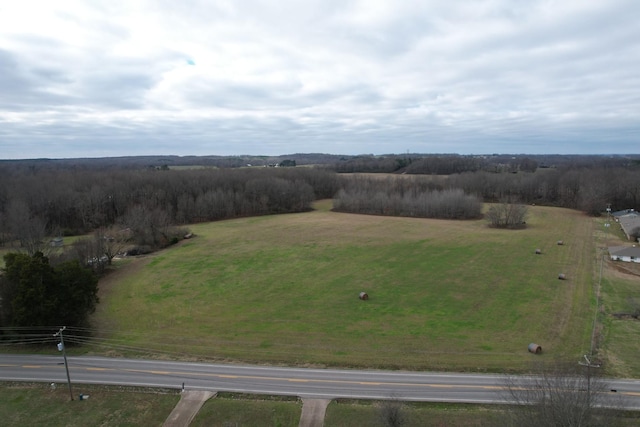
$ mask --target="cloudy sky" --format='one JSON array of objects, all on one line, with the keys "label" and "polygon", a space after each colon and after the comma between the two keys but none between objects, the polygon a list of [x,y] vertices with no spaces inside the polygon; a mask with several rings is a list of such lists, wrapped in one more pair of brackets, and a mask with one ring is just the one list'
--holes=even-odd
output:
[{"label": "cloudy sky", "polygon": [[20,1],[0,0],[0,158],[68,158],[156,154],[203,155],[321,153],[344,154],[427,153],[640,154],[640,0],[233,0]]}]

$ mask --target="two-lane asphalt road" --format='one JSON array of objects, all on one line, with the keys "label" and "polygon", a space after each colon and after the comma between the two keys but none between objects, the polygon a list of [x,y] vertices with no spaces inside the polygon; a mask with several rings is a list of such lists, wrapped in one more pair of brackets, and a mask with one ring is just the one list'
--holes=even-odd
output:
[{"label": "two-lane asphalt road", "polygon": [[[504,403],[509,395],[504,391],[505,375],[407,372],[403,371],[316,369],[200,363],[95,357],[67,357],[72,384],[82,383],[173,388],[179,388],[183,386],[187,389],[298,396],[308,398],[398,399],[408,401],[457,402],[474,403]],[[31,355],[0,355],[0,380],[66,383],[67,379],[62,357]],[[640,380],[607,380],[611,392],[626,408],[640,410]]]}]

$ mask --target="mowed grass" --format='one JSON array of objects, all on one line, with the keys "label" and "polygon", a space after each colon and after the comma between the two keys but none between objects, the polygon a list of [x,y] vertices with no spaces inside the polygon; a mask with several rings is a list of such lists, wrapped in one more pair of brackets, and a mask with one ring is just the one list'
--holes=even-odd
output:
[{"label": "mowed grass", "polygon": [[[403,420],[402,426],[447,426],[470,427],[508,425],[508,414],[504,408],[496,405],[490,406],[455,404],[427,403],[413,403],[405,402],[398,408]],[[384,425],[384,405],[389,403],[377,401],[360,401],[334,400],[327,407],[324,422],[324,427],[343,427],[380,426]]]},{"label": "mowed grass", "polygon": [[53,391],[48,384],[30,384],[2,383],[0,387],[0,418],[4,426],[62,426],[66,427],[79,426],[162,426],[181,397],[176,393],[163,393],[124,388],[84,385],[74,385],[74,392],[86,394],[90,398],[80,401],[76,395],[72,402],[66,384],[59,384]]},{"label": "mowed grass", "polygon": [[609,268],[605,268],[602,281],[602,298],[604,333],[603,348],[602,355],[608,361],[607,365],[612,374],[625,377],[637,377],[640,373],[640,359],[638,358],[640,329],[640,321],[628,316],[620,318],[613,316],[614,313],[633,313],[640,302],[640,266],[607,260],[604,265],[608,264]]},{"label": "mowed grass", "polygon": [[[593,221],[578,212],[557,208],[531,207],[526,229],[511,231],[487,228],[485,221],[453,221],[356,215],[330,212],[326,202],[313,212],[232,220],[190,226],[196,237],[168,250],[127,264],[101,281],[101,302],[92,322],[109,341],[95,350],[128,353],[134,349],[188,357],[292,364],[417,369],[485,370],[524,369],[535,358],[578,357],[589,349],[594,305],[593,268],[594,264]],[[543,356],[533,356],[526,351],[532,341],[544,347]],[[367,302],[357,298],[361,291],[369,295]],[[568,280],[558,280],[558,273],[564,273]],[[538,247],[543,255],[534,255]]]},{"label": "mowed grass", "polygon": [[296,399],[289,399],[269,396],[253,395],[238,395],[226,393],[221,393],[214,398],[207,400],[189,425],[192,427],[239,426],[295,426],[299,424],[302,408],[302,402]]}]

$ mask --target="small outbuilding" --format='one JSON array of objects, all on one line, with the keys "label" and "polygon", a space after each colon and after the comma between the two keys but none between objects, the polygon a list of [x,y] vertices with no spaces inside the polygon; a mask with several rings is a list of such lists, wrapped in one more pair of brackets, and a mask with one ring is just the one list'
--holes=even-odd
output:
[{"label": "small outbuilding", "polygon": [[638,236],[634,233],[640,226],[640,213],[639,213],[633,209],[626,209],[626,210],[614,212],[612,215],[621,228],[629,240],[635,240]]},{"label": "small outbuilding", "polygon": [[53,247],[62,247],[63,245],[63,238],[61,237],[56,237],[50,241],[50,246]]},{"label": "small outbuilding", "polygon": [[614,247],[609,247],[608,249],[610,256],[611,260],[618,261],[640,263],[640,247],[634,246],[616,246]]}]

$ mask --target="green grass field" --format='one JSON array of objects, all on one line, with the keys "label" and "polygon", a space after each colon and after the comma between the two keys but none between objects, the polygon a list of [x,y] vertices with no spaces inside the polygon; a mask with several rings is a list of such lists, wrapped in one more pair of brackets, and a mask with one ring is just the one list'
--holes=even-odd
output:
[{"label": "green grass field", "polygon": [[203,406],[190,424],[191,427],[238,426],[298,426],[302,409],[302,402],[295,398],[284,398],[271,396],[235,394],[229,393],[220,393],[219,395],[205,402]]},{"label": "green grass field", "polygon": [[[153,256],[120,261],[118,269],[100,281],[102,301],[93,319],[103,344],[88,350],[113,355],[135,353],[153,357],[174,357],[313,365],[461,370],[526,370],[533,360],[578,359],[589,349],[595,306],[595,290],[601,282],[599,318],[603,332],[599,354],[608,375],[639,377],[638,337],[640,321],[613,318],[610,313],[631,311],[629,299],[640,297],[640,267],[608,261],[601,248],[625,243],[617,231],[603,228],[601,222],[569,210],[531,206],[527,229],[515,231],[491,230],[481,221],[445,221],[351,215],[330,212],[330,202],[324,201],[311,213],[234,220],[191,226],[197,237]],[[61,384],[54,392],[46,385],[4,383],[0,388],[0,416],[10,425],[161,425],[180,398],[177,394],[83,385],[73,391],[91,395],[90,400],[69,402],[68,390]],[[300,402],[274,398],[270,400],[219,396],[205,403],[192,425],[298,425]],[[407,403],[408,425],[491,425],[505,415],[499,407]],[[327,407],[326,426],[354,426],[377,422],[379,402],[334,401]],[[544,353],[536,357],[525,350],[529,341],[543,345]],[[637,418],[632,413],[615,425],[635,425]],[[370,295],[368,302],[357,299],[362,290]],[[558,273],[566,273],[568,281],[557,280]],[[87,346],[70,351],[87,352]]]},{"label": "green grass field", "polygon": [[[162,426],[180,398],[179,392],[107,386],[76,385],[75,390],[89,396],[87,400],[70,400],[67,388],[61,383],[54,391],[47,384],[13,383],[0,383],[0,416],[4,425],[15,426],[71,427],[76,426]],[[214,427],[241,426],[298,426],[302,408],[300,400],[272,396],[238,395],[221,392],[217,397],[207,400],[190,425]],[[407,426],[458,426],[475,427],[501,425],[505,424],[506,408],[496,405],[474,405],[413,402],[403,404],[401,411]],[[356,401],[339,399],[331,402],[326,411],[324,427],[353,427],[381,425],[380,407],[384,403],[377,401]],[[619,413],[617,418],[606,420],[610,426],[637,426],[639,420],[637,412]]]},{"label": "green grass field", "polygon": [[[232,220],[191,226],[196,237],[170,249],[122,266],[101,282],[101,303],[92,321],[107,341],[95,351],[129,355],[133,350],[174,356],[293,364],[420,369],[477,370],[523,369],[535,358],[578,357],[589,349],[594,306],[593,287],[593,221],[576,211],[531,206],[527,229],[514,231],[489,229],[484,221],[452,221],[355,215],[330,212],[326,201],[313,212]],[[543,356],[533,356],[526,351],[531,341],[543,346]],[[357,295],[366,291],[371,299],[362,302]],[[568,280],[558,280],[558,273],[565,273]],[[533,253],[540,247],[543,255]]]},{"label": "green grass field", "polygon": [[77,397],[72,402],[65,384],[60,384],[54,391],[46,384],[0,383],[0,418],[4,426],[63,426],[67,427],[78,426],[161,426],[180,399],[179,394],[174,392],[163,393],[156,391],[119,387],[109,387],[85,385],[75,385],[75,392],[88,395],[89,399],[80,401]]},{"label": "green grass field", "polygon": [[612,374],[625,377],[637,377],[640,373],[640,361],[638,357],[639,346],[637,337],[640,336],[640,323],[637,319],[629,318],[615,318],[612,313],[632,313],[635,308],[630,300],[635,299],[640,303],[640,283],[639,276],[635,275],[624,274],[624,270],[631,267],[636,274],[640,273],[640,266],[635,267],[625,263],[618,263],[609,262],[609,264],[618,267],[606,269],[602,281],[604,337],[603,355],[610,363],[610,370]]}]

